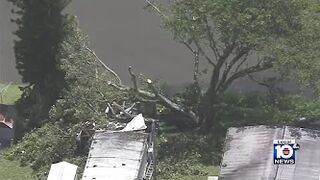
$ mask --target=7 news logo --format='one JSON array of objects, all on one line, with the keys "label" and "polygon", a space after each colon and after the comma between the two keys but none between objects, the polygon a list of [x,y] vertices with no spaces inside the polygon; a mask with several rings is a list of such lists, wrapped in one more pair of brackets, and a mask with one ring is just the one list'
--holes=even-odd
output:
[{"label": "7 news logo", "polygon": [[278,140],[274,140],[274,164],[295,164],[296,156],[296,152],[300,147],[300,145],[295,143],[295,140],[289,139],[280,139]]}]

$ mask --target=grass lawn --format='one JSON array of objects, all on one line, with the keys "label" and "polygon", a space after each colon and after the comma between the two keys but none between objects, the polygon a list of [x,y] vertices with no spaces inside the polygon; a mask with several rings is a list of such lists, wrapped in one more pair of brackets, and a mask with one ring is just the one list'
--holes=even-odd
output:
[{"label": "grass lawn", "polygon": [[207,166],[206,168],[208,172],[211,172],[208,175],[204,176],[183,176],[182,175],[181,180],[207,180],[208,176],[217,176],[219,175],[220,167],[216,166]]},{"label": "grass lawn", "polygon": [[[2,94],[2,98],[0,95],[0,104],[6,104],[11,105],[15,103],[15,101],[19,99],[22,93],[18,87],[22,85],[14,85],[14,84],[10,86],[7,90],[7,91]],[[0,84],[0,89],[1,89],[6,86],[4,84]]]},{"label": "grass lawn", "polygon": [[0,175],[1,175],[0,179],[3,180],[34,180],[34,178],[32,176],[32,169],[29,167],[21,167],[19,164],[19,162],[13,161],[11,161],[4,159],[0,151]]}]

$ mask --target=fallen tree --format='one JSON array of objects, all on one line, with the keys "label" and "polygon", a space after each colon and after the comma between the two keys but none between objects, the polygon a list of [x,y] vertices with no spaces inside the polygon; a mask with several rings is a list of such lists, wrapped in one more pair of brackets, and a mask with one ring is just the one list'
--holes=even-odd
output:
[{"label": "fallen tree", "polygon": [[[119,90],[125,90],[128,92],[133,92],[133,93],[137,100],[141,101],[142,102],[146,102],[157,103],[164,106],[177,115],[175,116],[183,117],[184,119],[179,118],[181,122],[177,122],[183,124],[187,127],[195,127],[199,124],[199,120],[195,113],[188,109],[184,108],[180,106],[179,105],[160,93],[159,92],[151,79],[144,79],[147,84],[149,88],[149,91],[141,90],[139,89],[137,81],[136,74],[133,73],[131,67],[129,67],[129,74],[131,75],[131,79],[133,84],[133,88],[127,87],[122,86]],[[115,87],[117,86],[110,84],[111,85]]]}]

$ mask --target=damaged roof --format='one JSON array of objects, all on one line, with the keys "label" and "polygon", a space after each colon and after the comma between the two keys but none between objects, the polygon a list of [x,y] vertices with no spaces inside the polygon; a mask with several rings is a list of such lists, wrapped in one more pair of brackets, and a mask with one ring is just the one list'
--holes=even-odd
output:
[{"label": "damaged roof", "polygon": [[16,115],[15,109],[13,105],[6,105],[0,104],[0,128],[8,128],[12,129],[14,125],[14,121],[13,119]]},{"label": "damaged roof", "polygon": [[12,119],[6,119],[4,115],[0,113],[0,128],[6,128],[13,129],[13,125],[14,123]]},{"label": "damaged roof", "polygon": [[[229,128],[226,139],[225,144],[223,161],[222,162],[219,180],[255,180],[259,179],[268,180],[270,179],[275,180],[320,180],[320,131],[308,129],[289,127],[287,126],[283,127],[251,126],[253,127],[233,128]],[[297,151],[295,164],[289,165],[275,165],[273,161],[273,141],[276,139],[295,139],[296,143],[300,144],[301,148]]]},{"label": "damaged roof", "polygon": [[83,175],[82,180],[93,180],[91,179],[100,180],[110,179],[121,180],[133,180],[137,178],[140,170],[141,160],[147,145],[147,140],[148,134],[141,132],[123,132],[115,131],[117,132],[103,131],[96,131],[93,140],[88,157],[85,169]]}]

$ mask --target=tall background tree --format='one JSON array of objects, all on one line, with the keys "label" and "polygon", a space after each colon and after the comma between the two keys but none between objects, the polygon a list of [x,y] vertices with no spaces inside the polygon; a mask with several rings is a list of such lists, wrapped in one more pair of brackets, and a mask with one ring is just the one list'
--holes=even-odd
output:
[{"label": "tall background tree", "polygon": [[161,16],[164,21],[165,28],[172,32],[175,40],[183,44],[191,52],[194,57],[195,65],[195,83],[196,87],[199,73],[198,67],[199,61],[203,60],[207,62],[210,75],[210,81],[207,90],[202,94],[195,88],[198,93],[199,98],[196,98],[198,105],[196,109],[203,128],[210,129],[215,125],[218,131],[220,122],[216,122],[214,105],[219,103],[219,97],[221,97],[235,80],[260,72],[271,69],[281,60],[277,50],[277,45],[282,44],[282,49],[289,48],[290,44],[286,44],[281,42],[303,35],[303,15],[309,4],[303,1],[297,0],[271,0],[269,1],[261,0],[178,0],[167,8],[147,0],[147,4]]},{"label": "tall background tree", "polygon": [[13,33],[17,36],[17,40],[14,43],[14,48],[16,60],[16,67],[19,73],[22,77],[22,82],[26,84],[26,86],[23,90],[23,95],[17,103],[17,105],[21,119],[20,124],[24,123],[23,128],[25,130],[40,126],[41,122],[48,117],[49,110],[55,102],[64,86],[64,74],[59,68],[60,63],[57,54],[58,49],[61,44],[62,39],[65,35],[63,28],[65,17],[62,13],[63,9],[69,4],[70,0],[33,0],[29,1],[21,0],[7,0],[15,5],[12,11],[18,18],[11,20],[18,25],[18,30]]},{"label": "tall background tree", "polygon": [[278,44],[273,48],[280,59],[280,70],[288,76],[293,77],[300,82],[308,86],[317,95],[319,95],[320,85],[320,75],[319,70],[320,64],[320,35],[318,32],[320,28],[320,18],[319,14],[320,10],[320,2],[316,0],[308,0],[308,5],[303,12],[301,17],[302,19],[302,24],[301,33],[289,39],[284,39]]},{"label": "tall background tree", "polygon": [[86,130],[94,128],[99,129],[113,128],[117,121],[109,119],[104,111],[108,103],[127,97],[127,94],[119,91],[106,82],[117,82],[112,73],[101,66],[93,51],[88,48],[88,40],[85,34],[81,31],[75,18],[67,14],[63,28],[65,35],[62,39],[61,45],[57,52],[57,56],[61,62],[59,66],[65,75],[64,77],[66,85],[58,99],[49,112],[49,117],[43,122],[41,127],[37,128],[26,134],[19,143],[14,146],[8,154],[10,158],[19,160],[24,164],[29,164],[40,180],[46,177],[51,164],[66,160],[82,167],[86,161],[88,150],[77,142],[77,136],[82,130]]}]

